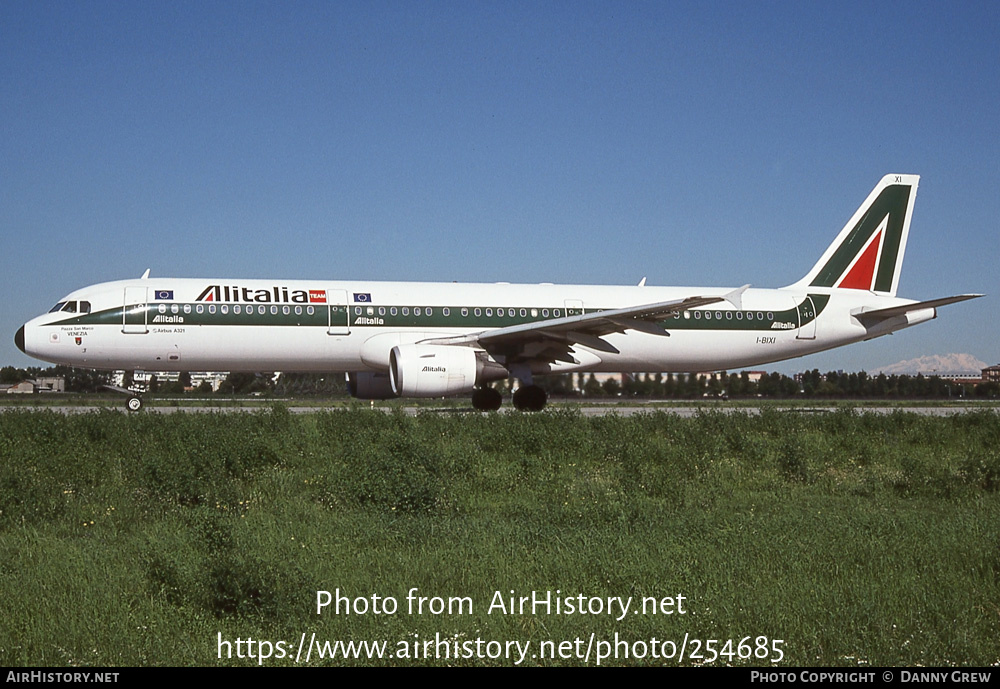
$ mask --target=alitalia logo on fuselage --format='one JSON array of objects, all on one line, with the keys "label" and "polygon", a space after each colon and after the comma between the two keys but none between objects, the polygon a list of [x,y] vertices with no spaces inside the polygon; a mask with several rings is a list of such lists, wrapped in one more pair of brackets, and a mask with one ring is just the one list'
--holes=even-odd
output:
[{"label": "alitalia logo on fuselage", "polygon": [[197,298],[197,302],[240,302],[273,303],[327,304],[326,290],[300,289],[291,290],[286,287],[275,286],[269,289],[256,289],[231,285],[208,285]]}]

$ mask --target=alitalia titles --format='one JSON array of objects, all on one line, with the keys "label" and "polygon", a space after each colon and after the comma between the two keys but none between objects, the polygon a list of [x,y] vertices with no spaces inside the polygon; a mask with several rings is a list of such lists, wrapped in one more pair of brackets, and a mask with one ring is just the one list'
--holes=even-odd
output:
[{"label": "alitalia titles", "polygon": [[289,289],[283,286],[274,286],[269,289],[257,289],[232,285],[208,285],[195,300],[201,302],[244,302],[267,303],[296,303],[303,304],[316,303],[327,304],[326,290]]}]

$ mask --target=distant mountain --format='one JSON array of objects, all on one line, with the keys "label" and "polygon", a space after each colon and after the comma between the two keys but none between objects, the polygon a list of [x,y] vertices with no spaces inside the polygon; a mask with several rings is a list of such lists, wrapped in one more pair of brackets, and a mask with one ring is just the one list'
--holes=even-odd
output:
[{"label": "distant mountain", "polygon": [[884,366],[868,372],[872,375],[877,375],[881,373],[888,375],[910,375],[923,374],[924,376],[935,375],[971,373],[978,374],[989,365],[970,354],[956,353],[924,356]]}]

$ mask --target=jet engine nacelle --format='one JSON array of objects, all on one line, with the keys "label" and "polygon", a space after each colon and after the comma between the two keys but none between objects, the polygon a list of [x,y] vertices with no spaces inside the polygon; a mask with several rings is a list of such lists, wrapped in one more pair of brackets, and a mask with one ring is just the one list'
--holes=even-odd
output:
[{"label": "jet engine nacelle", "polygon": [[351,396],[359,399],[376,400],[392,399],[398,396],[393,390],[388,374],[384,373],[358,372],[349,372],[347,376],[348,391]]},{"label": "jet engine nacelle", "polygon": [[403,344],[393,347],[390,353],[390,370],[389,375],[393,392],[397,395],[405,397],[438,397],[468,393],[472,391],[481,375],[483,368],[476,351],[470,347],[442,345]]}]

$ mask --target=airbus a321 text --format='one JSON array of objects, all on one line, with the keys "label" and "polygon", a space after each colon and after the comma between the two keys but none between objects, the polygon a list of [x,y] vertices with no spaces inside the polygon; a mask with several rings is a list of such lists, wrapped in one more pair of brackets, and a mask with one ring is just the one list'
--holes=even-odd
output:
[{"label": "airbus a321 text", "polygon": [[[917,302],[896,296],[919,176],[890,174],[882,179],[805,277],[781,289],[660,287],[622,286],[149,278],[102,283],[75,291],[19,329],[14,340],[23,352],[49,362],[96,369],[162,371],[347,372],[350,394],[367,399],[471,395],[475,409],[497,410],[503,398],[488,384],[509,377],[519,381],[512,401],[517,408],[536,411],[546,405],[546,393],[533,382],[535,376],[568,372],[702,372],[762,365],[881,336],[935,318],[937,307],[982,295],[967,294]],[[129,400],[130,408],[142,405],[137,397]]]}]

